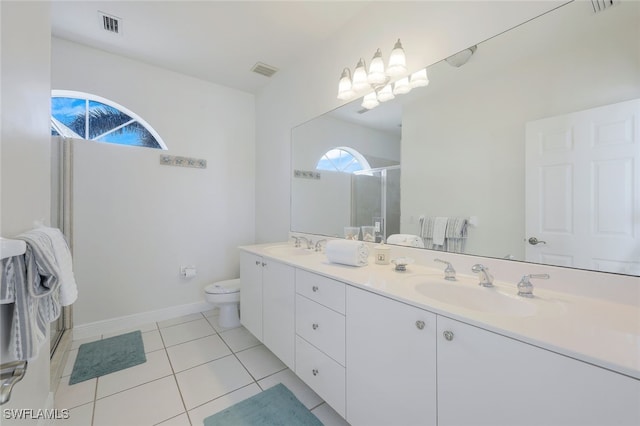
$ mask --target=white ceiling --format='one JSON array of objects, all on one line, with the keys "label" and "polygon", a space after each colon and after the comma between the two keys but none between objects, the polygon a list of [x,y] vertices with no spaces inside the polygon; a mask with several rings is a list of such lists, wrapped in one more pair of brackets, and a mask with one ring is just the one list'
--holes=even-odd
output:
[{"label": "white ceiling", "polygon": [[[256,62],[262,62],[282,70],[293,65],[297,59],[311,51],[333,33],[345,25],[367,5],[366,1],[187,1],[65,1],[53,0],[52,5],[52,34],[57,37],[73,41],[171,70],[255,94],[269,82],[269,78],[251,71]],[[103,28],[98,11],[121,18],[121,35],[109,34]]]}]

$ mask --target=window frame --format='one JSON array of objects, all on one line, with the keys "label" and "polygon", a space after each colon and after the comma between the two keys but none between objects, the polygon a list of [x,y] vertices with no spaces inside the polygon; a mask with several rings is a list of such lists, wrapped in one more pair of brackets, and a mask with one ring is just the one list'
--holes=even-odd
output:
[{"label": "window frame", "polygon": [[[75,138],[103,143],[109,143],[114,145],[143,147],[138,145],[121,144],[105,141],[98,141],[98,139],[108,135],[117,130],[133,123],[137,122],[142,126],[153,136],[160,147],[159,148],[145,147],[146,148],[168,150],[167,146],[155,129],[144,119],[129,109],[113,101],[94,94],[71,90],[51,89],[51,98],[71,98],[85,101],[86,115],[86,123],[88,123],[89,116],[88,111],[89,102],[93,101],[101,103],[113,108],[129,116],[131,120],[95,137],[88,139],[79,135],[65,125],[61,123],[51,115],[51,125],[61,136],[69,138]],[[85,127],[85,134],[87,133]]]}]

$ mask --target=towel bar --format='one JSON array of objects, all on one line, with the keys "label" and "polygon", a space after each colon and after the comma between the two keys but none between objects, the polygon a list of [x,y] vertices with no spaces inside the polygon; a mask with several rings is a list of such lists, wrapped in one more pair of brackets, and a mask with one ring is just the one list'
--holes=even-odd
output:
[{"label": "towel bar", "polygon": [[2,383],[0,386],[0,405],[4,404],[10,400],[12,390],[15,384],[22,380],[27,371],[27,361],[15,361],[0,365],[0,379]]}]

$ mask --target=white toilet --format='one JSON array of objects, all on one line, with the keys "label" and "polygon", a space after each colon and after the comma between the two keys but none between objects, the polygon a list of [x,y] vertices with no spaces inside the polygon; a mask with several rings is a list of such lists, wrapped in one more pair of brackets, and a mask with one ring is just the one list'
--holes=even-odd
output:
[{"label": "white toilet", "polygon": [[240,292],[240,278],[211,283],[205,287],[205,299],[210,303],[219,308],[219,315],[218,324],[223,328],[234,328],[240,326],[239,310]]}]

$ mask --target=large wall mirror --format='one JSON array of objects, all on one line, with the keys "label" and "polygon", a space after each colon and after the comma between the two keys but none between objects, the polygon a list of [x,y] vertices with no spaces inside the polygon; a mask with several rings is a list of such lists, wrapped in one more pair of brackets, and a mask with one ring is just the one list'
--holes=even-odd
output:
[{"label": "large wall mirror", "polygon": [[[292,129],[292,181],[291,231],[342,237],[344,226],[382,225],[378,238],[397,233],[424,236],[424,218],[469,218],[463,252],[468,254],[640,276],[640,31],[640,2],[622,1],[596,14],[590,2],[573,2],[481,43],[465,64],[457,67],[444,60],[428,67],[430,84],[367,111],[360,106],[360,99]],[[344,148],[331,164],[360,160],[357,170],[329,170],[320,159],[337,148]]]}]

